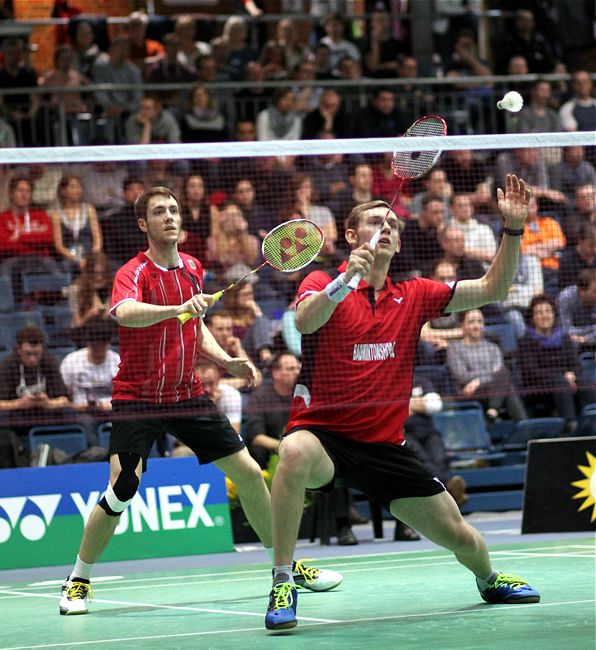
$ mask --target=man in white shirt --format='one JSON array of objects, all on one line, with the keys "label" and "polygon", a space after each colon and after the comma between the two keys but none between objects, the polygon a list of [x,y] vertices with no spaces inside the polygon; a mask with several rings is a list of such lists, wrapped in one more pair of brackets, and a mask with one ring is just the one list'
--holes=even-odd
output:
[{"label": "man in white shirt", "polygon": [[471,259],[475,259],[485,263],[491,262],[496,252],[497,248],[495,236],[490,227],[477,221],[473,216],[473,205],[469,194],[454,194],[451,200],[451,210],[452,216],[451,225],[458,227],[464,232],[465,248],[465,256]]},{"label": "man in white shirt", "polygon": [[60,366],[60,371],[75,408],[80,414],[80,420],[87,431],[87,438],[91,444],[97,444],[95,430],[98,423],[107,420],[111,411],[112,379],[116,374],[120,360],[119,354],[110,348],[113,330],[111,323],[98,317],[88,321],[85,330],[86,347],[70,353],[63,360]]}]

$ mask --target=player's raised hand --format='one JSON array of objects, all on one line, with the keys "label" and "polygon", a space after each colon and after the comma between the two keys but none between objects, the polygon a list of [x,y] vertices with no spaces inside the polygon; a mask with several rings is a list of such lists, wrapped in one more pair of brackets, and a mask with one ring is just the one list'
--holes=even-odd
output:
[{"label": "player's raised hand", "polygon": [[258,373],[255,367],[251,361],[245,358],[236,357],[231,359],[226,365],[226,370],[234,376],[245,380],[249,389],[255,386],[258,377]]},{"label": "player's raised hand", "polygon": [[348,264],[345,273],[345,279],[348,283],[356,273],[362,277],[367,275],[372,265],[374,258],[373,249],[369,243],[366,243],[352,251],[348,260]]},{"label": "player's raised hand", "polygon": [[497,189],[497,194],[498,206],[505,220],[505,226],[514,229],[518,229],[523,228],[528,214],[528,207],[531,196],[531,191],[524,181],[513,174],[507,174],[505,192],[500,188]]}]

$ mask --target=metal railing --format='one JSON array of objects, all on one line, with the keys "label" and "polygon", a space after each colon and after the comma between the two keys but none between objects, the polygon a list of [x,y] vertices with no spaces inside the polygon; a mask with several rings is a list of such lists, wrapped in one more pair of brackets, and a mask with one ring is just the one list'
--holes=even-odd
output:
[{"label": "metal railing", "polygon": [[[495,104],[510,87],[528,87],[538,78],[565,84],[571,79],[568,74],[533,75],[442,78],[390,79],[331,80],[300,82],[300,87],[335,88],[341,94],[346,111],[353,115],[367,104],[375,88],[382,87],[395,89],[397,106],[403,113],[406,121],[431,113],[438,113],[448,121],[449,133],[467,135],[500,132],[499,112]],[[106,120],[102,107],[96,102],[95,95],[98,91],[131,91],[130,86],[125,84],[95,84],[86,86],[75,87],[0,89],[0,101],[6,107],[5,98],[21,95],[42,95],[41,108],[36,118],[19,122],[8,120],[14,128],[18,145],[57,146],[88,144],[102,133]],[[226,127],[229,138],[233,138],[234,125],[237,119],[255,113],[262,100],[234,97],[239,90],[252,88],[272,89],[282,87],[294,88],[299,84],[292,80],[270,82],[221,82],[204,84],[217,98],[219,107],[226,119]],[[174,93],[188,94],[197,83],[174,84],[142,84],[137,87],[144,93],[155,93],[165,96]],[[72,114],[66,111],[64,95],[81,94],[89,108],[85,113]],[[59,99],[57,103],[50,103],[50,95]],[[117,142],[124,143],[121,133]]]}]

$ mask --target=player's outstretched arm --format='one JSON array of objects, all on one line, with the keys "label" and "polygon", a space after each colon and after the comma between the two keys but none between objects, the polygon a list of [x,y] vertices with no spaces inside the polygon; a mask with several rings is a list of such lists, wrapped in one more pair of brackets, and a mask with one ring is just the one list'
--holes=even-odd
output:
[{"label": "player's outstretched arm", "polygon": [[190,313],[194,316],[203,316],[209,306],[209,297],[202,294],[196,294],[189,300],[181,305],[171,305],[163,306],[130,300],[121,303],[116,309],[116,316],[120,325],[124,327],[137,328],[141,328],[150,326],[167,319],[175,317],[183,313]]},{"label": "player's outstretched arm", "polygon": [[488,303],[503,300],[507,297],[515,272],[518,260],[521,242],[521,237],[526,220],[531,193],[523,180],[512,174],[507,174],[505,192],[500,187],[497,191],[498,206],[504,219],[504,230],[500,246],[488,270],[482,278],[458,282],[453,297],[446,309],[448,313],[476,308]]}]

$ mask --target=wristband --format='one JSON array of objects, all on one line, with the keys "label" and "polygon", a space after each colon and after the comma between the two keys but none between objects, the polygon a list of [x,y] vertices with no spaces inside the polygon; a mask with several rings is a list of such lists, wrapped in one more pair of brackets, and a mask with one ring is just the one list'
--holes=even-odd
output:
[{"label": "wristband", "polygon": [[524,229],[523,227],[519,229],[513,229],[506,227],[503,228],[503,233],[508,235],[511,236],[522,236],[524,233]]},{"label": "wristband", "polygon": [[345,274],[343,273],[325,286],[324,291],[328,299],[335,303],[341,303],[352,290],[345,281]]}]

